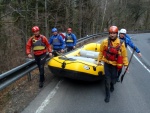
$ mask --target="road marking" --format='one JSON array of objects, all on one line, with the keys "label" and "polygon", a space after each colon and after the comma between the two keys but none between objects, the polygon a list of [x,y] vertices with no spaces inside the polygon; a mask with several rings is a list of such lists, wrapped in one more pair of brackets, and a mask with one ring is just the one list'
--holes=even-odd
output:
[{"label": "road marking", "polygon": [[[150,69],[141,62],[139,58],[135,55],[134,56],[139,63],[150,73]],[[132,53],[131,49],[128,47],[129,51]]]},{"label": "road marking", "polygon": [[48,105],[50,101],[54,96],[59,88],[59,87],[63,80],[59,81],[55,87],[46,98],[41,105],[36,111],[35,113],[42,113],[42,112],[47,105]]}]

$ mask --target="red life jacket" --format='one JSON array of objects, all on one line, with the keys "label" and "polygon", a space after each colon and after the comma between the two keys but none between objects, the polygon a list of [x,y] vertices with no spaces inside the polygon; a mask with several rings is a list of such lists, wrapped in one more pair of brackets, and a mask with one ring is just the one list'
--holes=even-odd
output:
[{"label": "red life jacket", "polygon": [[120,69],[122,68],[123,64],[123,55],[122,57],[120,53],[119,55],[119,50],[121,53],[121,49],[120,48],[123,42],[124,41],[120,40],[120,44],[118,46],[114,47],[112,45],[110,40],[108,40],[108,48],[107,46],[103,53],[104,57],[108,60],[112,61],[116,61],[117,63],[117,68]]},{"label": "red life jacket", "polygon": [[118,46],[114,47],[112,45],[110,40],[108,40],[108,48],[107,46],[103,53],[104,57],[108,60],[112,61],[116,61],[118,70],[120,70],[122,68],[123,64],[123,57],[120,53],[119,55],[119,50],[121,53],[121,49],[120,48],[123,42],[124,41],[120,40],[120,44]]},{"label": "red life jacket", "polygon": [[117,45],[119,46],[113,47],[110,40],[108,40],[108,47],[106,47],[103,53],[104,57],[108,60],[113,61],[117,61],[118,56],[118,52],[120,49],[121,44]]}]

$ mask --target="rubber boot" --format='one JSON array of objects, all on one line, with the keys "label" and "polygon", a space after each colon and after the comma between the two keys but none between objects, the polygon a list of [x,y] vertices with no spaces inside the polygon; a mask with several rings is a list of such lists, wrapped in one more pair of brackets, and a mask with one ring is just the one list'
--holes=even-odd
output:
[{"label": "rubber boot", "polygon": [[116,81],[119,82],[120,82],[119,76]]},{"label": "rubber boot", "polygon": [[39,82],[39,88],[42,88],[44,84],[43,82]]},{"label": "rubber boot", "polygon": [[106,92],[106,96],[104,100],[107,104],[108,103],[110,99],[110,93],[109,88],[105,88]]},{"label": "rubber boot", "polygon": [[113,92],[114,90],[114,84],[112,83],[110,83],[110,91]]}]

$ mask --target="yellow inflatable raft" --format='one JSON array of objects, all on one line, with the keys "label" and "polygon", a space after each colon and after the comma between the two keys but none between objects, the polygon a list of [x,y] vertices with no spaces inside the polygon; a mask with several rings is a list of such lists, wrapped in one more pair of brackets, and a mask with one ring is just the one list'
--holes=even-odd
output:
[{"label": "yellow inflatable raft", "polygon": [[103,65],[97,65],[97,60],[100,48],[100,44],[94,43],[90,43],[80,48],[70,52],[63,55],[62,54],[56,57],[54,57],[48,62],[48,66],[51,72],[56,76],[64,77],[81,80],[90,81],[100,80],[104,75],[104,69]]}]

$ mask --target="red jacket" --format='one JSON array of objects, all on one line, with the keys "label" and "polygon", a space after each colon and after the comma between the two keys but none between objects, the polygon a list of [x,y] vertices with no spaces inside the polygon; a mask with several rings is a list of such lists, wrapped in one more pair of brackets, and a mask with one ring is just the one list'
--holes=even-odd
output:
[{"label": "red jacket", "polygon": [[44,50],[39,50],[33,51],[34,55],[40,55],[47,52],[48,50],[48,52],[52,52],[52,50],[50,44],[48,42],[47,38],[45,36],[41,35],[38,37],[34,36],[30,37],[26,45],[26,52],[27,56],[29,54],[31,54],[31,49],[33,46],[33,41],[32,41],[34,37],[37,41],[41,36],[42,38],[42,43],[44,43],[46,47]]}]

